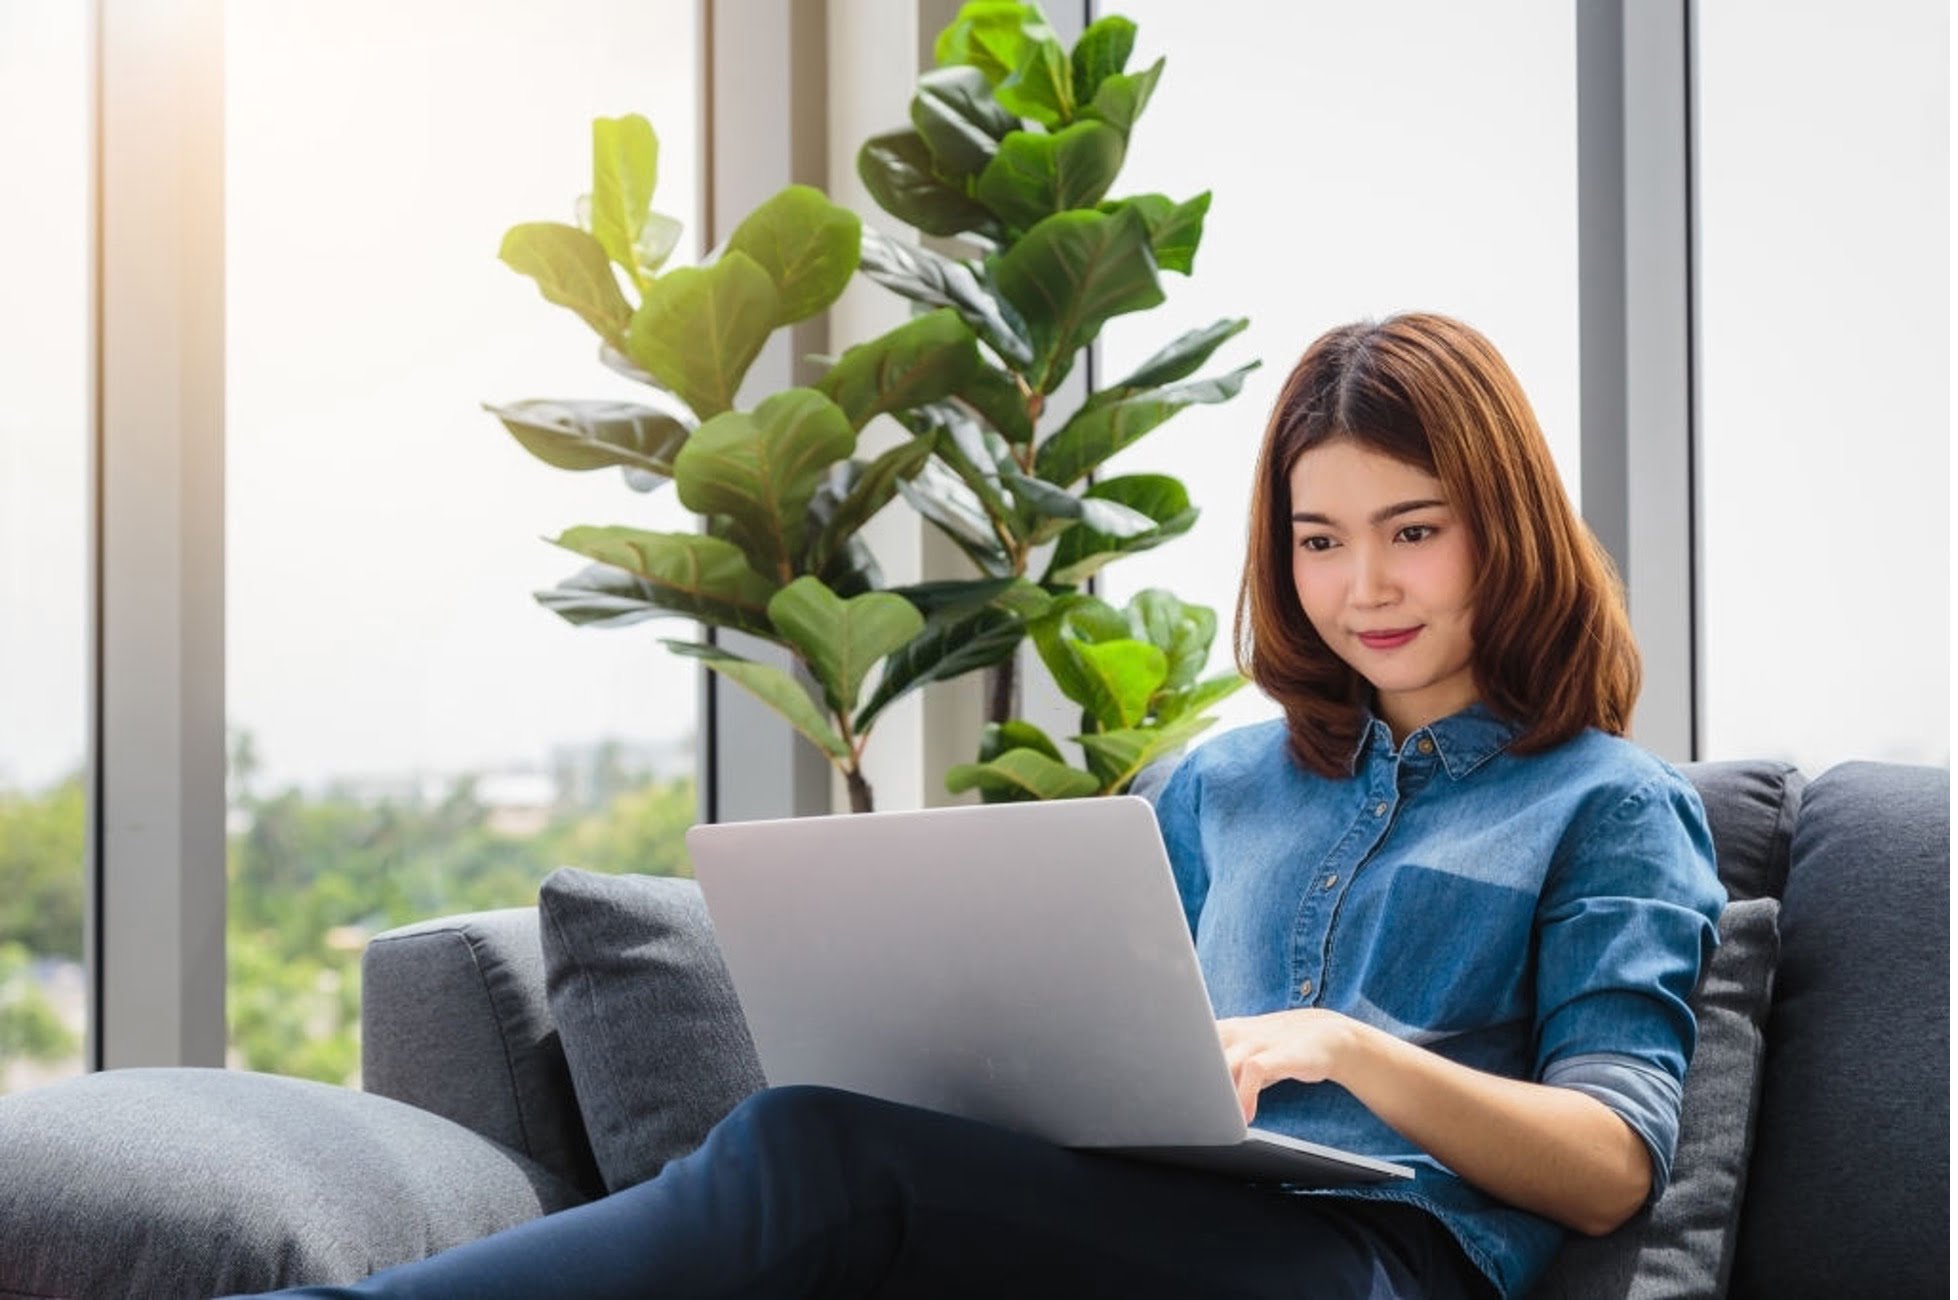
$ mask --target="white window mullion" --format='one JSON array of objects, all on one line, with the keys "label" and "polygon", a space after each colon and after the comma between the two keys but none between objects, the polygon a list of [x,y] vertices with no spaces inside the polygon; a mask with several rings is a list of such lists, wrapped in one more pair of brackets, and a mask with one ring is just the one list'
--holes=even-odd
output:
[{"label": "white window mullion", "polygon": [[223,152],[222,0],[97,0],[97,140],[94,356],[96,440],[93,815],[94,898],[91,963],[97,997],[90,1056],[96,1066],[222,1065],[225,1051]]}]

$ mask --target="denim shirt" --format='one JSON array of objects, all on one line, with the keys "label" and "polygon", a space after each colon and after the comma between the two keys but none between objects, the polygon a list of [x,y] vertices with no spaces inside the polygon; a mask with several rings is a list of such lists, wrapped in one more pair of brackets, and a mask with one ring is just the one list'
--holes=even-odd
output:
[{"label": "denim shirt", "polygon": [[[1384,721],[1371,719],[1348,779],[1324,779],[1289,757],[1283,720],[1237,729],[1190,753],[1153,799],[1216,1015],[1236,1018],[1307,1006],[1329,1008],[1481,1071],[1585,1091],[1622,1116],[1651,1151],[1653,1198],[1669,1181],[1683,1078],[1697,1032],[1687,1000],[1715,943],[1715,918],[1724,902],[1701,800],[1677,770],[1626,741],[1591,729],[1547,752],[1517,757],[1506,750],[1519,729],[1478,704],[1411,733],[1397,751]],[[1333,1189],[1312,1194],[1407,1200],[1437,1215],[1505,1296],[1526,1292],[1560,1247],[1561,1227],[1478,1191],[1385,1124],[1337,1084],[1282,1082],[1260,1095],[1258,1127],[1405,1163],[1417,1170],[1411,1183]]]}]

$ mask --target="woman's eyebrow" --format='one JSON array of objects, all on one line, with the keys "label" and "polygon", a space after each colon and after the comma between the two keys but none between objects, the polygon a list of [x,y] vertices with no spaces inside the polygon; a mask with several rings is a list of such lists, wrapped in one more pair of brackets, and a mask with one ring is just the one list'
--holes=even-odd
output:
[{"label": "woman's eyebrow", "polygon": [[[1368,522],[1377,525],[1397,516],[1432,507],[1445,507],[1447,502],[1437,499],[1424,499],[1397,503],[1383,508],[1373,513]],[[1290,516],[1293,522],[1332,526],[1334,521],[1326,515],[1314,512],[1295,512]]]}]

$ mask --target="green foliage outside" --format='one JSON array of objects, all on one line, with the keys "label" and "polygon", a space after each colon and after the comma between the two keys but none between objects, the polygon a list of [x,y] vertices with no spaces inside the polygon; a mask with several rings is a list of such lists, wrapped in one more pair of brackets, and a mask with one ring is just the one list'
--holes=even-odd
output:
[{"label": "green foliage outside", "polygon": [[[358,1071],[359,963],[366,939],[390,927],[452,913],[531,905],[541,880],[560,864],[613,873],[690,875],[682,834],[696,820],[696,789],[691,778],[605,790],[596,806],[558,808],[536,833],[501,833],[468,779],[440,803],[366,800],[342,791],[314,797],[291,789],[265,797],[234,789],[234,830],[228,846],[228,993],[231,1046],[242,1067],[344,1084]],[[82,1047],[29,977],[28,965],[36,956],[81,961],[84,895],[84,788],[78,776],[39,794],[0,794],[0,1060],[56,1061],[76,1057]]]}]

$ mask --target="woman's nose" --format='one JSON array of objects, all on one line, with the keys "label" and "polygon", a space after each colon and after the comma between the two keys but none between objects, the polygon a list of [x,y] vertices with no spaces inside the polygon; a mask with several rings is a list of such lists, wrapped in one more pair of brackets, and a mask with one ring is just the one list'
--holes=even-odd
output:
[{"label": "woman's nose", "polygon": [[1367,607],[1379,606],[1390,602],[1396,594],[1396,584],[1386,557],[1374,552],[1360,551],[1355,554],[1351,592],[1351,598],[1354,604]]}]

